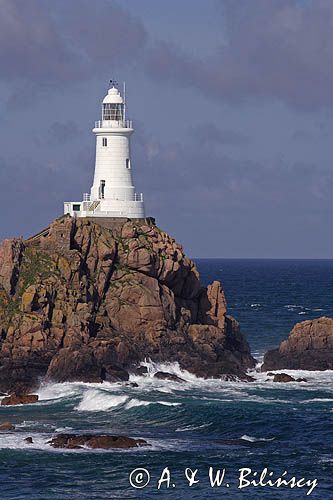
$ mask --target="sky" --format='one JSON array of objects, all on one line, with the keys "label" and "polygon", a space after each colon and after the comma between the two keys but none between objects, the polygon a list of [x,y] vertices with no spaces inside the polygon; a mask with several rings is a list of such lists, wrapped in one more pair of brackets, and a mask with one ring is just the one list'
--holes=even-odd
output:
[{"label": "sky", "polygon": [[138,192],[144,192],[147,215],[155,217],[158,225],[176,238],[190,257],[255,258],[333,258],[333,236],[333,1],[327,0],[83,0],[0,0],[0,180],[1,188],[0,239],[34,234],[63,213],[63,201],[81,200],[83,192],[90,192],[94,168],[95,140],[92,130],[94,121],[100,119],[100,106],[110,79],[126,81],[128,118],[133,119],[135,131],[131,144],[134,181]]}]

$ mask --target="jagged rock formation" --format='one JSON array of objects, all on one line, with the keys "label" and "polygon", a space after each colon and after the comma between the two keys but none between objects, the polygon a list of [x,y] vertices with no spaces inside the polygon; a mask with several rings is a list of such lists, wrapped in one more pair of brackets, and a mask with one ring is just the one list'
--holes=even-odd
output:
[{"label": "jagged rock formation", "polygon": [[333,369],[333,318],[322,317],[318,319],[304,321],[296,324],[290,333],[288,339],[282,342],[278,348],[267,352],[264,358],[264,362],[262,366],[262,371],[286,369],[321,370]]},{"label": "jagged rock formation", "polygon": [[247,368],[255,366],[248,345],[241,333],[237,322],[226,314],[226,301],[219,282],[215,282],[206,288],[201,287],[198,273],[194,263],[184,255],[182,247],[172,238],[153,224],[127,221],[108,229],[92,221],[67,216],[56,220],[39,237],[25,241],[18,239],[4,241],[0,247],[0,391],[21,391],[34,388],[41,377],[56,381],[104,381],[127,380],[129,371],[146,358],[156,361],[178,361],[181,367],[203,377],[231,374],[242,376]]}]

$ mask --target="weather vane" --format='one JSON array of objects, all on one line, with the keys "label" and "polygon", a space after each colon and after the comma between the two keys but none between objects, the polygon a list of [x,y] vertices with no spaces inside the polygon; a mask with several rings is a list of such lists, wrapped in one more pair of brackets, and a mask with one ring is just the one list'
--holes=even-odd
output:
[{"label": "weather vane", "polygon": [[117,81],[111,79],[109,83],[110,83],[111,86],[117,87],[118,85]]}]

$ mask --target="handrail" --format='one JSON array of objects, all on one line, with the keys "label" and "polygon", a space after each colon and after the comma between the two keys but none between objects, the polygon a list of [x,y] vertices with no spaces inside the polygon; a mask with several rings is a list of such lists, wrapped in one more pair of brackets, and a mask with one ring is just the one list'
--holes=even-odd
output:
[{"label": "handrail", "polygon": [[123,120],[119,121],[113,120],[99,120],[95,122],[95,128],[132,128],[132,120]]}]

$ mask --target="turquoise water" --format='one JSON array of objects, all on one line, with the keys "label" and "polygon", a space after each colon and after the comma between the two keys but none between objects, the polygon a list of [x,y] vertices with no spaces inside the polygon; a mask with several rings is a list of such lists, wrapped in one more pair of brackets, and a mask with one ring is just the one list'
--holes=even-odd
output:
[{"label": "turquoise water", "polygon": [[[0,499],[82,499],[181,498],[279,499],[305,498],[308,488],[288,488],[250,487],[238,490],[239,468],[246,467],[260,473],[266,466],[277,477],[286,470],[288,478],[318,479],[318,485],[309,498],[332,498],[333,448],[333,372],[297,372],[297,376],[305,376],[309,382],[298,384],[274,384],[258,371],[254,373],[255,383],[243,383],[203,380],[180,371],[176,365],[158,367],[149,362],[149,377],[131,377],[140,387],[126,387],[120,384],[61,384],[41,386],[39,393],[40,401],[35,405],[0,408],[0,421],[10,420],[17,425],[15,432],[0,434]],[[222,281],[227,297],[230,312],[239,320],[259,361],[267,349],[276,346],[286,336],[295,322],[324,315],[333,316],[333,261],[315,261],[197,260],[203,283],[218,279]],[[55,432],[90,432],[122,434],[145,438],[153,446],[129,451],[54,450],[46,443]],[[150,474],[150,483],[144,489],[136,489],[129,484],[129,475],[134,468],[145,468]],[[153,372],[160,368],[180,374],[188,383],[180,384],[153,379]],[[208,475],[209,467],[226,470],[226,479],[221,487],[211,488]],[[195,477],[201,482],[190,487],[184,473],[186,468],[199,469]],[[170,488],[165,482],[157,489],[158,479],[167,466],[171,472]],[[222,441],[243,438],[244,447],[238,441],[226,444]],[[29,435],[35,441],[31,446],[23,441]]]}]

